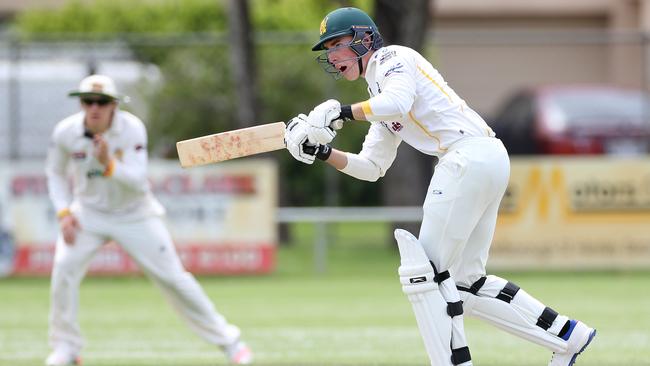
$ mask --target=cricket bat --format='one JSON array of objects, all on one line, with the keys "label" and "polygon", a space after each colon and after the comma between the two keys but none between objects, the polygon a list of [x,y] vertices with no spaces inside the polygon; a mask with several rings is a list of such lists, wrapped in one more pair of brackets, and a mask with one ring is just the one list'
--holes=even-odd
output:
[{"label": "cricket bat", "polygon": [[209,135],[177,142],[176,146],[181,166],[187,168],[234,159],[285,148],[284,140],[285,122],[276,122]]}]

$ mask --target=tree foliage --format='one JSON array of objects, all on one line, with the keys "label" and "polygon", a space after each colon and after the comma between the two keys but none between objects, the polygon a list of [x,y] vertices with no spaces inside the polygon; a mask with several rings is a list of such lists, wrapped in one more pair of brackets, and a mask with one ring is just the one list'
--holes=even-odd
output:
[{"label": "tree foliage", "polygon": [[[175,158],[174,141],[236,128],[237,103],[229,57],[230,48],[223,33],[227,30],[227,2],[218,0],[98,0],[92,1],[70,0],[58,10],[29,10],[19,15],[14,26],[23,39],[92,40],[124,40],[141,62],[157,64],[162,76],[161,83],[147,94],[150,144],[153,155]],[[286,120],[300,113],[306,113],[317,104],[329,98],[335,98],[348,103],[367,98],[364,82],[349,83],[336,82],[321,70],[310,47],[318,38],[318,27],[325,14],[340,6],[354,6],[371,11],[372,0],[345,1],[327,0],[296,1],[292,0],[251,0],[251,19],[256,35],[260,106],[262,118],[258,123]],[[336,185],[342,205],[378,204],[378,185],[364,184],[339,173],[333,178],[329,168],[308,167],[296,162],[287,154],[281,154],[280,163],[283,189],[290,199],[282,204],[299,205],[321,205],[328,201],[324,193]],[[334,145],[346,151],[358,151],[367,128],[363,122],[343,129]]]},{"label": "tree foliage", "polygon": [[222,31],[226,28],[226,18],[223,6],[219,6],[219,1],[211,0],[185,0],[181,1],[161,0],[142,0],[138,1],[124,0],[97,0],[93,1],[69,0],[60,9],[32,9],[19,14],[16,21],[19,29],[23,34],[30,34],[40,36],[51,34],[55,35],[65,33],[62,37],[69,37],[74,34],[104,38],[113,38],[120,34],[131,33],[164,33]]}]

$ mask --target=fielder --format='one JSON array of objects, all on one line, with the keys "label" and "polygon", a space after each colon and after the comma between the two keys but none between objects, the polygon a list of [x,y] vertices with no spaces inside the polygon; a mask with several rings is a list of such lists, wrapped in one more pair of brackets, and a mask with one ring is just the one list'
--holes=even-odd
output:
[{"label": "fielder", "polygon": [[[383,46],[381,36],[373,20],[360,9],[340,8],[328,14],[320,24],[320,39],[311,50],[323,51],[317,59],[327,73],[353,81],[361,77],[366,78],[370,99],[350,105],[341,105],[337,100],[329,100],[315,107],[307,116],[302,114],[289,121],[285,136],[287,147],[294,158],[310,165],[318,157],[342,172],[362,180],[375,181],[384,175],[394,161],[399,144],[403,141],[423,153],[440,158],[424,201],[424,214],[418,239],[404,230],[394,231],[401,258],[399,272],[404,291],[412,305],[424,344],[432,365],[472,365],[463,327],[463,313],[481,318],[506,331],[552,350],[551,366],[572,365],[596,334],[596,330],[579,321],[557,313],[506,279],[486,274],[485,267],[496,223],[498,208],[508,183],[510,166],[506,149],[487,124],[448,85],[436,69],[415,50],[397,45]],[[335,126],[347,119],[371,121],[361,152],[357,154],[335,150],[328,145],[336,135]],[[404,177],[407,190],[409,177]]]},{"label": "fielder", "polygon": [[[78,364],[83,343],[77,319],[79,285],[85,274],[91,259],[98,249],[108,241],[115,241],[129,254],[147,276],[153,280],[190,328],[209,343],[220,346],[232,364],[248,364],[252,362],[252,353],[248,346],[240,340],[240,330],[219,314],[194,277],[183,268],[168,231],[163,222],[164,209],[151,193],[147,177],[147,136],[144,124],[135,116],[118,108],[119,97],[112,79],[102,75],[92,75],[82,80],[78,90],[69,94],[80,97],[82,111],[63,120],[56,125],[49,150],[46,169],[50,198],[57,212],[61,232],[57,240],[51,283],[51,302],[49,326],[49,342],[53,350],[45,362],[51,366]],[[74,185],[72,196],[68,188],[68,171],[72,172]]]}]

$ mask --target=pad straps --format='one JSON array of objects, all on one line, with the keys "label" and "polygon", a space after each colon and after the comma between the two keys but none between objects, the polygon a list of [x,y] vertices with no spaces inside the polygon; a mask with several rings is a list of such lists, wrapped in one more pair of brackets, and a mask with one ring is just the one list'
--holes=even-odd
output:
[{"label": "pad straps", "polygon": [[536,324],[536,325],[545,330],[548,330],[551,326],[557,317],[558,313],[552,309],[548,307],[545,307]]},{"label": "pad straps", "polygon": [[488,277],[484,276],[480,278],[475,282],[468,288],[458,285],[457,284],[457,289],[460,291],[468,292],[474,295],[477,295],[479,290],[481,289],[484,284],[487,278]]},{"label": "pad straps", "polygon": [[496,298],[506,302],[509,304],[516,294],[520,289],[520,287],[513,283],[508,281],[507,283],[501,291],[496,297]]},{"label": "pad straps", "polygon": [[[554,310],[546,306],[542,313],[539,317],[536,324],[539,327],[547,331],[552,325],[559,314]],[[520,287],[513,283],[508,281],[504,287],[496,297],[496,298],[508,303],[510,303],[520,289]],[[478,297],[478,292],[484,284],[487,278],[484,276],[475,282],[468,288],[461,286],[457,286],[458,290],[470,293]]]},{"label": "pad straps", "polygon": [[[457,301],[449,301],[450,297],[449,290],[450,286],[455,292],[455,285],[448,270],[439,272],[433,262],[430,260],[430,264],[434,272],[433,280],[439,285],[441,293],[447,304],[447,313],[452,319],[452,327],[459,326],[459,330],[461,333],[460,339],[454,339],[453,334],[452,337],[451,361],[453,365],[459,365],[471,361],[471,356],[470,351],[464,336],[464,331],[462,324],[463,304],[457,293],[456,295]],[[452,280],[451,287],[449,284],[443,285],[442,283],[449,280]],[[454,325],[454,322],[460,322],[460,325]],[[454,319],[457,315],[459,318]],[[453,348],[455,346],[459,348]]]},{"label": "pad straps", "polygon": [[[463,310],[462,301],[455,302],[447,302],[448,306],[447,307],[447,312],[450,317],[454,317],[463,314]],[[434,271],[434,276],[433,280],[440,285],[443,282],[451,278],[450,274],[448,270],[442,272],[438,272],[436,266],[430,260],[430,263]]]},{"label": "pad straps", "polygon": [[466,362],[471,361],[471,355],[468,347],[467,346],[455,349],[452,350],[452,354],[451,359],[453,365],[459,365]]}]

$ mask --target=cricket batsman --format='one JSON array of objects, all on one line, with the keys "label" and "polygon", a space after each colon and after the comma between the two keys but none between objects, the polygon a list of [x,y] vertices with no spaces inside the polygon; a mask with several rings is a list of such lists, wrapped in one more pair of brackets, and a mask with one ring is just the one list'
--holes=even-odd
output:
[{"label": "cricket batsman", "polygon": [[[286,147],[296,160],[308,164],[320,159],[342,172],[361,180],[375,181],[384,175],[395,159],[398,147],[403,141],[424,154],[437,156],[439,160],[424,199],[422,222],[418,238],[403,230],[396,230],[395,234],[401,258],[399,273],[403,289],[411,305],[432,366],[468,365],[472,362],[463,327],[463,314],[475,316],[515,335],[547,348],[553,352],[549,366],[573,365],[577,357],[594,338],[597,331],[582,322],[565,316],[546,306],[515,284],[503,278],[486,274],[486,263],[495,228],[499,205],[508,183],[510,171],[509,157],[502,143],[479,115],[449,87],[438,71],[414,49],[396,45],[384,46],[379,30],[371,18],[361,10],[347,7],[332,11],[320,23],[320,38],[311,50],[321,52],[317,59],[328,74],[351,81],[364,77],[371,98],[357,103],[343,105],[337,100],[328,100],[315,107],[308,115],[300,114],[288,123],[285,135]],[[360,152],[355,154],[334,149],[329,144],[337,134],[335,126],[350,119],[370,121],[370,126]],[[408,189],[409,177],[404,177],[404,189]]]},{"label": "cricket batsman", "polygon": [[[163,221],[164,209],[150,191],[147,175],[147,133],[141,119],[117,107],[121,98],[112,79],[103,75],[92,75],[82,79],[79,89],[69,94],[80,98],[81,111],[59,122],[53,131],[46,166],[49,195],[57,213],[60,231],[57,241],[51,283],[51,302],[49,322],[49,343],[53,350],[46,360],[46,365],[53,366],[80,364],[80,354],[83,344],[77,317],[78,309],[79,287],[93,256],[102,245],[109,241],[115,241],[123,248],[163,293],[165,297],[193,331],[206,341],[221,348],[232,364],[248,364],[252,362],[252,353],[249,347],[241,341],[239,328],[231,324],[218,312],[193,276],[185,270],[177,254],[170,235]],[[67,172],[72,172],[73,192],[69,193]]]}]

